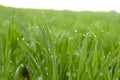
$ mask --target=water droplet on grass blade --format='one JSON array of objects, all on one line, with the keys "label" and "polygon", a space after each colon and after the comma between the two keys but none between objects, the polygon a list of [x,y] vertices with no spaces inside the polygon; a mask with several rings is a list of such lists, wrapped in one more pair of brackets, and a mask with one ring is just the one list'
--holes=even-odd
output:
[{"label": "water droplet on grass blade", "polygon": [[24,67],[24,65],[22,64],[19,65],[22,67]]},{"label": "water droplet on grass blade", "polygon": [[30,46],[30,44],[28,43],[25,45]]},{"label": "water droplet on grass blade", "polygon": [[74,54],[75,56],[79,56],[79,53],[75,52]]},{"label": "water droplet on grass blade", "polygon": [[34,19],[37,19],[36,15],[35,17],[34,15]]},{"label": "water droplet on grass blade", "polygon": [[102,30],[101,32],[103,33],[105,31]]},{"label": "water droplet on grass blade", "polygon": [[45,74],[48,75],[48,73]]},{"label": "water droplet on grass blade", "polygon": [[91,34],[89,34],[89,37],[91,37]]},{"label": "water droplet on grass blade", "polygon": [[44,64],[44,60],[43,61],[42,59],[41,64]]},{"label": "water droplet on grass blade", "polygon": [[45,70],[48,70],[47,66],[46,68],[45,66]]},{"label": "water droplet on grass blade", "polygon": [[75,39],[73,37],[69,37],[69,40]]},{"label": "water droplet on grass blade", "polygon": [[103,75],[102,71],[99,75],[102,76],[103,76]]},{"label": "water droplet on grass blade", "polygon": [[45,18],[45,15],[43,15],[43,18]]},{"label": "water droplet on grass blade", "polygon": [[85,36],[85,34],[82,35]]},{"label": "water droplet on grass blade", "polygon": [[117,43],[120,44],[120,41]]},{"label": "water droplet on grass blade", "polygon": [[109,56],[110,55],[107,55],[107,59]]},{"label": "water droplet on grass blade", "polygon": [[11,64],[14,62],[10,61],[10,65]]},{"label": "water droplet on grass blade", "polygon": [[75,28],[74,32],[76,33],[77,31]]},{"label": "water droplet on grass blade", "polygon": [[105,56],[102,57],[105,58]]},{"label": "water droplet on grass blade", "polygon": [[88,34],[90,33],[86,33],[86,36],[90,35]]},{"label": "water droplet on grass blade", "polygon": [[40,78],[39,76],[37,80],[42,80],[42,79],[41,75]]},{"label": "water droplet on grass blade", "polygon": [[19,40],[18,36],[17,39],[18,40]]},{"label": "water droplet on grass blade", "polygon": [[53,58],[53,55],[49,56],[52,58]]},{"label": "water droplet on grass blade", "polygon": [[86,68],[85,72],[87,73],[88,71]]},{"label": "water droplet on grass blade", "polygon": [[16,15],[14,15],[14,18],[16,18]]},{"label": "water droplet on grass blade", "polygon": [[111,52],[109,52],[109,55],[111,55]]},{"label": "water droplet on grass blade", "polygon": [[43,14],[44,14],[44,11],[40,12]]},{"label": "water droplet on grass blade", "polygon": [[28,26],[28,30],[31,30],[33,28],[29,27]]},{"label": "water droplet on grass blade", "polygon": [[93,36],[96,37],[96,35]]},{"label": "water droplet on grass blade", "polygon": [[68,72],[67,71],[66,76],[70,76],[70,72]]},{"label": "water droplet on grass blade", "polygon": [[22,38],[23,42],[25,39],[26,38]]},{"label": "water droplet on grass blade", "polygon": [[40,26],[36,26],[36,29],[40,28],[38,27]]},{"label": "water droplet on grass blade", "polygon": [[48,51],[51,51],[50,47],[49,49],[48,47]]},{"label": "water droplet on grass blade", "polygon": [[106,31],[106,35],[109,35],[108,31],[107,33]]},{"label": "water droplet on grass blade", "polygon": [[76,72],[74,72],[73,75],[74,79],[76,76]]}]

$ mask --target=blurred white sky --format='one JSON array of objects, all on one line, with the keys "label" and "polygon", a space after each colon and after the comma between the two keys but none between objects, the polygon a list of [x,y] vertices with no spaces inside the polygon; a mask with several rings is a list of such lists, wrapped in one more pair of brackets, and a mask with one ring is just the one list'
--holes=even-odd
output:
[{"label": "blurred white sky", "polygon": [[0,0],[0,4],[3,5],[14,7],[29,8],[33,8],[48,9],[56,9],[61,10],[66,9],[76,11],[88,10],[95,11],[106,11],[115,10],[119,12],[120,12],[120,0]]}]

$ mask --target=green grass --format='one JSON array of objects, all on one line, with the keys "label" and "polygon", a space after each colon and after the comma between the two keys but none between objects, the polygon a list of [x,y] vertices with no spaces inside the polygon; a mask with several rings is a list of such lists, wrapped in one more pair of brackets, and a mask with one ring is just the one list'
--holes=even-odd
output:
[{"label": "green grass", "polygon": [[23,9],[19,9],[0,7],[0,80],[56,80],[119,80],[120,78],[120,22],[120,14],[115,12],[90,12],[86,11],[80,12],[62,11],[48,10],[37,10]]}]

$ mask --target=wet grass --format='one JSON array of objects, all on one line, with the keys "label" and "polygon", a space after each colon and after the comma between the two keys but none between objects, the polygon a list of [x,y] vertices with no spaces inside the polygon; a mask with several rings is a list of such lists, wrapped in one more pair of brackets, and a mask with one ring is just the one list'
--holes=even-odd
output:
[{"label": "wet grass", "polygon": [[34,10],[16,9],[10,8],[0,7],[0,80],[56,80],[120,80],[120,32],[119,34],[120,26],[120,14],[115,12],[86,12],[88,11],[80,12],[63,11],[45,10]]}]

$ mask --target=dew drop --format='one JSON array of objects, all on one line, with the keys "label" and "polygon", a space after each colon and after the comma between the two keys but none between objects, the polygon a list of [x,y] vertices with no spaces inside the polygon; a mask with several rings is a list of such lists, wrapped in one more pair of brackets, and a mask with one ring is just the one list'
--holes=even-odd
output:
[{"label": "dew drop", "polygon": [[15,14],[14,17],[15,18],[16,18]]},{"label": "dew drop", "polygon": [[43,15],[43,18],[45,18],[45,15]]},{"label": "dew drop", "polygon": [[89,34],[89,37],[91,37],[91,34]]},{"label": "dew drop", "polygon": [[89,70],[85,70],[86,74],[88,71]]},{"label": "dew drop", "polygon": [[98,75],[102,76],[104,74],[102,72]]},{"label": "dew drop", "polygon": [[56,44],[56,42],[53,43]]},{"label": "dew drop", "polygon": [[53,58],[53,55],[49,56],[52,58]]},{"label": "dew drop", "polygon": [[49,51],[51,51],[49,47],[48,50]]},{"label": "dew drop", "polygon": [[44,60],[43,61],[42,59],[41,64],[44,64]]},{"label": "dew drop", "polygon": [[116,78],[116,80],[119,80],[119,78]]},{"label": "dew drop", "polygon": [[70,76],[70,72],[68,72],[67,71],[66,76]]},{"label": "dew drop", "polygon": [[29,27],[28,26],[28,30],[31,30],[33,28]]},{"label": "dew drop", "polygon": [[96,35],[93,36],[96,37]]},{"label": "dew drop", "polygon": [[10,70],[9,72],[11,73],[13,71]]},{"label": "dew drop", "polygon": [[85,34],[82,35],[85,36]]},{"label": "dew drop", "polygon": [[120,44],[120,41],[117,43]]},{"label": "dew drop", "polygon": [[36,15],[35,17],[34,15],[34,19],[37,19]]},{"label": "dew drop", "polygon": [[42,11],[42,14],[44,14],[44,11]]},{"label": "dew drop", "polygon": [[22,64],[19,66],[24,67],[24,65]]},{"label": "dew drop", "polygon": [[36,29],[40,28],[38,27],[40,26],[36,26]]},{"label": "dew drop", "polygon": [[48,75],[48,73],[45,74]]},{"label": "dew drop", "polygon": [[42,80],[42,77],[38,77],[38,79],[36,80]]},{"label": "dew drop", "polygon": [[105,56],[102,57],[105,58]]},{"label": "dew drop", "polygon": [[107,35],[110,35],[108,34],[110,33],[106,32]]},{"label": "dew drop", "polygon": [[101,32],[103,33],[105,31],[102,30]]},{"label": "dew drop", "polygon": [[92,36],[94,33],[95,32],[91,32]]},{"label": "dew drop", "polygon": [[79,53],[75,52],[77,53],[74,53],[75,56],[79,56]]},{"label": "dew drop", "polygon": [[118,59],[118,64],[120,62]]},{"label": "dew drop", "polygon": [[109,56],[110,55],[107,55],[107,59]]},{"label": "dew drop", "polygon": [[18,40],[19,40],[18,36],[17,39]]},{"label": "dew drop", "polygon": [[39,42],[35,42],[39,45],[41,44]]},{"label": "dew drop", "polygon": [[22,38],[23,42],[25,39],[26,38]]},{"label": "dew drop", "polygon": [[77,31],[75,28],[74,32],[76,33]]},{"label": "dew drop", "polygon": [[78,72],[78,69],[76,69],[75,72]]},{"label": "dew drop", "polygon": [[72,40],[73,38],[74,37],[70,37],[69,40]]},{"label": "dew drop", "polygon": [[111,53],[110,51],[108,55],[111,55]]},{"label": "dew drop", "polygon": [[25,45],[30,46],[30,44],[28,43]]},{"label": "dew drop", "polygon": [[45,66],[45,70],[48,70],[47,66],[46,68]]},{"label": "dew drop", "polygon": [[11,64],[14,62],[10,61],[10,65]]},{"label": "dew drop", "polygon": [[88,34],[90,33],[86,33],[86,36],[90,35]]},{"label": "dew drop", "polygon": [[73,75],[74,79],[76,76],[76,72],[74,72]]}]

